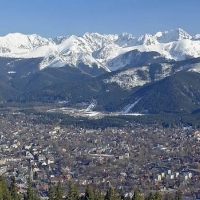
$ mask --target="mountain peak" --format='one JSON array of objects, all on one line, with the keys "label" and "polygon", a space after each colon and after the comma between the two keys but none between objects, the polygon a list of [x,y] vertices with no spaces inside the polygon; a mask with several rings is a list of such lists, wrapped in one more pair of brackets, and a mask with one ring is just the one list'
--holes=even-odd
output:
[{"label": "mountain peak", "polygon": [[158,42],[155,37],[150,34],[146,34],[138,38],[137,43],[138,41],[138,45],[154,45],[158,43]]},{"label": "mountain peak", "polygon": [[196,40],[200,40],[200,34],[196,34],[193,38]]},{"label": "mountain peak", "polygon": [[[83,64],[90,68],[97,67],[109,67],[116,70],[125,66],[122,61],[123,55],[129,52],[131,61],[131,51],[136,50],[140,52],[156,52],[168,59],[183,60],[189,57],[200,57],[200,46],[199,35],[192,37],[185,31],[180,28],[178,28],[170,31],[158,32],[154,35],[149,34],[145,34],[140,37],[136,38],[131,34],[125,32],[121,34],[102,34],[94,32],[87,32],[82,35],[61,36],[51,39],[44,38],[36,34],[26,35],[19,33],[11,33],[0,38],[0,56],[4,57],[27,58],[43,57],[44,61],[42,65],[41,69],[50,66],[58,67],[68,65],[77,67],[78,65]],[[125,65],[128,65],[127,61]]]},{"label": "mountain peak", "polygon": [[177,41],[185,39],[190,39],[193,37],[187,33],[187,32],[180,28],[176,28],[178,29],[167,31],[162,32],[158,32],[153,36],[161,43],[167,43],[175,41]]},{"label": "mountain peak", "polygon": [[178,40],[186,39],[190,39],[193,37],[187,33],[187,32],[180,28],[177,28],[176,31],[178,32],[178,36],[179,36]]},{"label": "mountain peak", "polygon": [[68,36],[58,36],[54,38],[50,38],[50,41],[54,42],[57,46],[58,45],[62,43],[62,42],[68,38],[70,37]]}]

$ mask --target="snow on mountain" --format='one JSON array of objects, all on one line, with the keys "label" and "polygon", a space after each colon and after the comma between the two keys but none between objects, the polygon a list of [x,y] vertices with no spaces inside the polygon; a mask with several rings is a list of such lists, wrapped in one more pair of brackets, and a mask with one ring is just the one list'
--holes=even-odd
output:
[{"label": "snow on mountain", "polygon": [[118,34],[117,41],[116,39],[115,44],[119,45],[121,47],[125,47],[132,46],[136,45],[136,39],[132,34],[128,33],[123,33],[119,35]]},{"label": "snow on mountain", "polygon": [[155,37],[149,34],[146,34],[142,36],[137,39],[137,45],[148,45],[146,46],[150,45],[154,45],[158,44],[158,42]]},{"label": "snow on mountain", "polygon": [[[193,37],[180,28],[175,30],[161,32],[157,32],[155,35],[147,34],[136,38],[131,34],[127,33],[123,33],[119,35],[115,34],[86,33],[81,36],[60,36],[53,39],[47,39],[35,34],[29,35],[24,35],[20,33],[12,33],[2,37],[0,37],[0,57],[31,58],[43,57],[43,60],[40,64],[40,69],[43,69],[47,67],[61,67],[67,64],[76,67],[82,64],[91,68],[95,66],[100,69],[104,69],[106,71],[113,71],[120,69],[129,64],[129,62],[133,60],[131,56],[131,50],[137,50],[141,52],[150,52],[152,51],[157,52],[162,56],[168,59],[178,60],[182,60],[193,57],[200,57],[200,33]],[[130,52],[129,57],[126,53]],[[126,60],[124,56],[122,56],[126,54]]]},{"label": "snow on mountain", "polygon": [[193,71],[199,73],[200,73],[200,63],[194,63],[196,64],[191,64],[187,67],[190,68],[189,71]]},{"label": "snow on mountain", "polygon": [[[112,76],[111,78],[107,79],[104,80],[105,83],[116,83],[122,88],[126,90],[129,90],[137,86],[141,86],[145,84],[150,82],[149,69],[149,67],[147,66],[142,66],[144,67],[130,69],[120,72],[116,75]],[[139,73],[138,70],[142,70],[146,77],[144,79],[140,76],[137,74]]]},{"label": "snow on mountain", "polygon": [[58,50],[56,46],[51,44],[51,45],[46,46],[42,46],[34,49],[30,51],[23,55],[21,56],[24,56],[26,58],[32,58],[30,57],[34,58],[41,57],[47,58],[45,57],[53,56],[57,54],[58,54]]},{"label": "snow on mountain", "polygon": [[200,40],[200,34],[198,34],[194,36],[193,39],[196,40]]},{"label": "snow on mountain", "polygon": [[68,36],[56,36],[58,37],[51,39],[50,37],[50,40],[51,42],[56,44],[57,45],[61,44],[62,42],[68,38],[70,37]]},{"label": "snow on mountain", "polygon": [[136,67],[118,72],[117,74],[113,75],[103,81],[106,83],[115,83],[119,85],[122,88],[126,90],[130,90],[135,87],[138,86],[142,86],[153,81],[158,81],[175,73],[183,70],[194,71],[200,73],[200,64],[198,63],[189,64],[187,63],[177,66],[176,63],[160,63],[155,65],[147,65],[149,66]]},{"label": "snow on mountain", "polygon": [[154,37],[156,38],[159,43],[168,43],[173,41],[177,41],[187,39],[192,39],[192,36],[191,36],[186,32],[182,29],[178,28],[179,29],[169,31],[161,32],[157,32]]},{"label": "snow on mountain", "polygon": [[48,62],[43,62],[40,67],[43,68],[47,66],[56,67],[55,63],[57,63],[59,67],[60,66],[67,64],[74,66],[76,66],[81,63],[83,63],[89,67],[91,67],[94,65],[98,66],[105,69],[106,71],[110,71],[100,63],[92,56],[93,50],[91,49],[91,45],[86,42],[82,37],[77,37],[79,36],[72,35],[61,43],[62,44],[56,45],[56,47],[57,51],[54,51],[53,57],[54,55],[55,59],[52,59],[52,54],[48,54],[48,56],[45,56],[45,61],[50,61]]},{"label": "snow on mountain", "polygon": [[200,57],[200,41],[193,41],[188,39],[184,39],[184,40],[177,41],[175,42],[171,42],[167,44],[164,45],[164,48],[165,52],[169,52],[169,53],[174,60],[184,60],[188,58],[196,57]]},{"label": "snow on mountain", "polygon": [[96,51],[110,44],[112,44],[117,40],[118,36],[119,35],[114,35],[110,34],[106,35],[104,34],[102,35],[98,33],[85,33],[82,37],[85,41],[90,47],[92,51]]},{"label": "snow on mountain", "polygon": [[[176,41],[168,43],[162,43],[147,45],[141,45],[129,47],[124,48],[117,51],[118,53],[112,60],[108,60],[106,64],[108,68],[112,71],[122,68],[129,64],[133,59],[131,50],[138,50],[141,52],[157,52],[167,59],[172,60],[178,60],[176,61],[184,60],[188,58],[196,57],[200,57],[200,41],[195,41],[187,39],[183,39],[185,40]],[[125,53],[127,54],[127,52],[131,55],[124,57]]]},{"label": "snow on mountain", "polygon": [[0,56],[7,57],[26,57],[26,53],[28,53],[34,49],[40,47],[44,46],[48,46],[50,43],[51,42],[47,39],[35,34],[29,35],[24,35],[20,33],[11,33],[3,37],[0,37]]}]

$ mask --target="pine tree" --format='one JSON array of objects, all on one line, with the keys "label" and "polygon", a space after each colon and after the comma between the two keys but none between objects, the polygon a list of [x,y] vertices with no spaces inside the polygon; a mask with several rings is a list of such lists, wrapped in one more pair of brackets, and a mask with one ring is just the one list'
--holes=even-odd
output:
[{"label": "pine tree", "polygon": [[7,184],[4,178],[0,176],[0,199],[5,200],[11,200],[11,196],[7,186]]},{"label": "pine tree", "polygon": [[63,196],[62,187],[61,181],[60,183],[59,181],[56,187],[55,196],[55,200],[61,200]]},{"label": "pine tree", "polygon": [[79,191],[77,186],[75,184],[74,187],[74,200],[78,200],[79,198]]},{"label": "pine tree", "polygon": [[33,195],[33,200],[41,200],[39,196],[34,192]]},{"label": "pine tree", "polygon": [[157,190],[154,196],[154,199],[157,200],[162,200],[162,196],[160,192],[158,191]]},{"label": "pine tree", "polygon": [[28,186],[26,194],[24,196],[24,200],[40,200],[39,196],[35,193],[32,187],[32,182],[30,178],[29,178],[27,182]]},{"label": "pine tree", "polygon": [[21,198],[17,191],[17,186],[16,182],[15,177],[12,177],[11,179],[10,190],[11,198],[14,200],[20,200]]},{"label": "pine tree", "polygon": [[175,200],[181,200],[182,198],[181,199],[182,194],[181,196],[181,191],[177,191],[175,194]]},{"label": "pine tree", "polygon": [[174,199],[168,194],[169,193],[165,194],[164,199],[165,200],[169,200]]},{"label": "pine tree", "polygon": [[48,191],[49,200],[54,200],[55,192],[53,186],[52,188],[52,184],[50,181]]},{"label": "pine tree", "polygon": [[79,194],[77,186],[73,185],[70,181],[68,188],[67,197],[68,200],[78,200],[79,198]]},{"label": "pine tree", "polygon": [[115,200],[120,199],[117,195],[113,187],[109,187],[109,189],[106,194],[105,199],[106,200]]},{"label": "pine tree", "polygon": [[149,200],[154,200],[154,196],[152,192],[150,192],[149,196],[145,199]]},{"label": "pine tree", "polygon": [[104,196],[101,190],[94,190],[94,199],[97,200],[104,200]]},{"label": "pine tree", "polygon": [[124,200],[125,196],[124,197],[124,193],[122,189],[120,189],[119,196],[122,200]]},{"label": "pine tree", "polygon": [[73,186],[71,182],[69,182],[67,194],[67,200],[73,200]]},{"label": "pine tree", "polygon": [[134,194],[132,200],[144,200],[144,198],[142,194],[139,189],[136,189],[134,192]]},{"label": "pine tree", "polygon": [[95,194],[94,190],[91,185],[88,184],[86,187],[85,196],[85,200],[94,200],[95,198]]},{"label": "pine tree", "polygon": [[28,182],[28,186],[26,195],[25,199],[26,197],[26,200],[34,200],[34,193],[32,187],[32,183],[29,177]]},{"label": "pine tree", "polygon": [[2,183],[0,181],[0,199],[3,199],[3,192]]}]

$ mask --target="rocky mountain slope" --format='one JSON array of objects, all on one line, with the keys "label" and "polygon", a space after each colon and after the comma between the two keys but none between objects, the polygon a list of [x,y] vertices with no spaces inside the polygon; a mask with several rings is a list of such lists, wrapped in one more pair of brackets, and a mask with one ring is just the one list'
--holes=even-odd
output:
[{"label": "rocky mountain slope", "polygon": [[[40,89],[35,89],[27,87],[25,92],[16,99],[16,101],[25,103],[28,102],[54,102],[59,100],[64,101],[69,101],[71,105],[78,103],[85,102],[89,102],[93,99],[96,99],[98,103],[97,109],[109,111],[122,111],[126,106],[138,101],[138,102],[130,111],[142,113],[190,113],[200,109],[200,89],[199,85],[200,79],[200,73],[195,71],[199,68],[200,58],[193,59],[182,61],[177,61],[169,63],[159,63],[148,66],[130,68],[104,74],[94,78],[83,79],[79,81],[59,82]],[[162,74],[164,70],[166,77]]]},{"label": "rocky mountain slope", "polygon": [[135,105],[135,107],[131,110],[135,112],[156,113],[192,113],[198,111],[200,108],[200,89],[199,84],[200,78],[200,74],[195,72],[183,72],[183,71],[176,74],[161,80],[145,86],[141,88],[130,96],[127,102],[133,102],[140,98],[142,99]]},{"label": "rocky mountain slope", "polygon": [[[96,99],[98,103],[97,109],[112,111],[120,111],[127,105],[139,101],[132,109],[132,111],[153,113],[172,112],[193,112],[199,109],[199,98],[198,94],[200,90],[198,86],[200,67],[200,39],[199,35],[191,36],[182,29],[177,29],[173,31],[158,32],[154,35],[146,34],[137,38],[130,34],[126,33],[119,35],[115,34],[103,35],[96,33],[86,33],[81,36],[61,36],[53,39],[47,38],[43,38],[37,35],[25,35],[18,33],[9,34],[0,38],[0,100],[4,102],[9,101],[15,101],[23,103],[30,102],[53,102],[61,100],[69,101],[73,104],[87,101],[88,103],[92,99]],[[158,102],[162,102],[158,107]]]}]

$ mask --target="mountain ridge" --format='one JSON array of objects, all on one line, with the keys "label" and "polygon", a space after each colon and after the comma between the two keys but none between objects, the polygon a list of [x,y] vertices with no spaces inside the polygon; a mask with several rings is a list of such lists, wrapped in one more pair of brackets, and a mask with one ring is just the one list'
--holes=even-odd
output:
[{"label": "mountain ridge", "polygon": [[[200,81],[200,39],[199,35],[193,36],[181,29],[178,29],[169,31],[159,32],[153,35],[149,33],[139,37],[135,37],[130,33],[114,34],[86,33],[81,36],[74,35],[57,37],[53,39],[49,38],[43,38],[37,34],[28,35],[24,35],[20,33],[9,34],[4,37],[0,37],[0,75],[1,79],[0,84],[1,91],[0,96],[0,100],[10,102],[48,102],[65,101],[69,102],[73,105],[83,102],[89,102],[93,99],[98,100],[98,109],[108,111],[120,111],[128,104],[132,105],[136,100],[141,99],[132,110],[139,112],[147,111],[151,113],[174,112],[182,112],[182,107],[184,112],[196,112],[199,108],[199,89],[195,85],[198,81],[194,82],[193,79]],[[168,88],[166,95],[163,88]],[[157,107],[159,101],[163,103]],[[190,95],[197,96],[191,99]],[[184,86],[188,87],[184,92]],[[180,97],[185,101],[179,101]],[[188,88],[193,91],[191,94]],[[168,102],[164,101],[168,98]]]},{"label": "mountain ridge", "polygon": [[59,36],[55,38],[44,38],[36,34],[24,35],[20,33],[10,33],[3,37],[0,37],[0,57],[27,58],[35,58],[42,57],[43,59],[39,66],[41,71],[47,67],[61,67],[68,65],[75,67],[78,67],[83,64],[89,68],[93,68],[94,66],[106,72],[114,71],[124,67],[123,62],[118,62],[123,55],[135,50],[142,52],[149,52],[154,51],[160,54],[167,59],[172,60],[182,60],[195,57],[200,57],[200,38],[198,35],[194,36],[190,35],[182,29],[178,28],[178,29],[169,31],[159,32],[153,35],[149,34],[145,34],[139,37],[134,37],[131,33],[112,34],[86,33],[80,36],[73,35],[69,36]]}]

